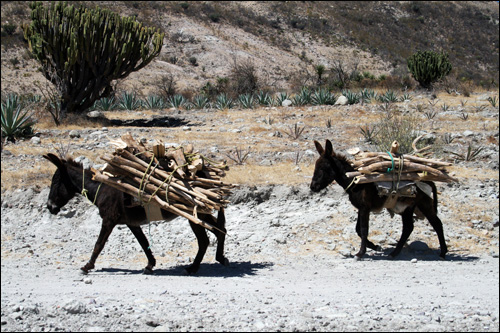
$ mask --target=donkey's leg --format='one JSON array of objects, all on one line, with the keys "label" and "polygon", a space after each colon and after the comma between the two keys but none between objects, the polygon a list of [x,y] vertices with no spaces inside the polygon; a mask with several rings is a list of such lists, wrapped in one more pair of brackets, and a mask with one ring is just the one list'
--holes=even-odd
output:
[{"label": "donkey's leg", "polygon": [[440,245],[440,258],[444,259],[447,252],[447,247],[444,235],[443,227],[442,222],[438,216],[432,204],[432,200],[429,199],[421,202],[418,206],[419,209],[425,216],[427,218],[434,229],[438,237]]},{"label": "donkey's leg", "polygon": [[218,213],[217,219],[211,215],[205,215],[201,216],[202,219],[218,228],[219,230],[216,229],[212,230],[213,234],[217,237],[217,241],[216,260],[221,264],[225,266],[229,266],[229,261],[224,255],[224,248],[226,228],[225,227],[225,215],[222,207]]},{"label": "donkey's leg", "polygon": [[402,217],[403,223],[402,234],[399,241],[398,242],[395,249],[388,255],[393,258],[397,256],[401,251],[404,245],[411,234],[413,230],[414,226],[414,222],[413,217],[414,207],[409,207],[403,212]]},{"label": "donkey's leg", "polygon": [[[382,251],[382,250],[381,246],[377,245],[376,245],[367,239],[366,242],[366,246],[371,249],[375,251]],[[356,225],[356,229],[357,235],[361,238],[360,224],[359,213]]]},{"label": "donkey's leg", "polygon": [[370,211],[367,209],[360,209],[358,212],[359,233],[361,238],[361,246],[359,252],[355,255],[358,259],[362,257],[366,252],[368,232],[369,232],[369,217]]},{"label": "donkey's leg", "polygon": [[199,248],[196,256],[194,260],[193,264],[186,268],[187,274],[193,274],[197,272],[199,268],[201,262],[206,252],[207,248],[209,244],[209,239],[204,227],[198,224],[192,223],[194,222],[189,221],[191,227],[196,236],[198,243]]},{"label": "donkey's leg", "polygon": [[94,247],[91,257],[89,261],[86,265],[80,269],[86,274],[95,267],[95,263],[97,258],[101,252],[112,231],[116,224],[117,223],[106,223],[103,221],[99,235]]},{"label": "donkey's leg", "polygon": [[148,260],[148,264],[145,268],[144,270],[144,274],[153,274],[153,267],[155,266],[156,262],[151,250],[149,247],[149,243],[140,226],[135,226],[127,225],[134,235],[138,241],[146,255]]}]

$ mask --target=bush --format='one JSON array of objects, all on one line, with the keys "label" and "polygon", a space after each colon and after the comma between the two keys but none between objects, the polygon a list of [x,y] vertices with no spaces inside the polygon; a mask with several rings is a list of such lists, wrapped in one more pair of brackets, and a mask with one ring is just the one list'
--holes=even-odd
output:
[{"label": "bush", "polygon": [[7,35],[12,36],[15,32],[17,28],[17,25],[12,23],[7,23],[2,26],[3,31],[7,34]]},{"label": "bush", "polygon": [[232,69],[231,76],[230,75],[231,83],[231,88],[234,94],[238,96],[245,94],[253,94],[257,92],[259,88],[258,79],[256,74],[256,70],[254,64],[250,61],[240,63],[235,63]]},{"label": "bush", "polygon": [[376,124],[377,133],[371,138],[380,151],[389,151],[394,140],[396,140],[400,144],[399,149],[399,153],[406,154],[413,152],[412,143],[419,134],[420,125],[421,121],[417,115],[390,116],[390,114]]}]

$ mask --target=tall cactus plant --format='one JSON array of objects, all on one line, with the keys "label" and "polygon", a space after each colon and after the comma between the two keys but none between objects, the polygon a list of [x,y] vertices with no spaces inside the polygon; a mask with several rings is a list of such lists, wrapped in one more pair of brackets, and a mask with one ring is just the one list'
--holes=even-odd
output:
[{"label": "tall cactus plant", "polygon": [[132,17],[122,17],[106,9],[77,7],[64,2],[53,3],[47,8],[40,2],[31,2],[31,23],[24,26],[24,35],[35,58],[41,63],[44,75],[48,80],[57,85],[60,92],[62,114],[81,112],[92,106],[95,101],[110,94],[112,80],[123,78],[147,65],[160,53],[164,35],[160,30],[144,26]]},{"label": "tall cactus plant", "polygon": [[415,79],[423,87],[428,89],[436,81],[442,78],[450,73],[452,66],[448,59],[448,54],[444,53],[445,52],[438,53],[431,51],[419,51],[407,59],[407,65],[410,72]]}]

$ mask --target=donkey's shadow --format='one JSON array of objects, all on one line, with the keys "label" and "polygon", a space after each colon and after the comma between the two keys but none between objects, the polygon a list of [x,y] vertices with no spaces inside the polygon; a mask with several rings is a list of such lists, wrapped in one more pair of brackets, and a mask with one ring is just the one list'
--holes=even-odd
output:
[{"label": "donkey's shadow", "polygon": [[[267,262],[256,262],[245,261],[241,262],[231,262],[229,266],[223,266],[218,263],[202,263],[199,270],[196,274],[190,275],[186,274],[186,265],[177,265],[166,268],[158,268],[154,270],[153,276],[181,276],[204,277],[243,277],[256,275],[258,271],[268,269],[273,266],[273,263]],[[143,270],[134,270],[118,268],[104,268],[95,270],[93,274],[102,274],[104,275],[110,273],[114,275],[143,274]]]},{"label": "donkey's shadow", "polygon": [[390,257],[389,255],[393,249],[389,247],[380,252],[370,251],[366,259],[376,260],[399,261],[410,261],[413,259],[417,259],[418,261],[429,262],[433,261],[448,262],[470,262],[475,261],[480,259],[480,257],[471,255],[463,254],[452,253],[448,252],[446,259],[443,260],[439,255],[439,251],[435,249],[430,249],[423,251],[417,251],[411,250],[407,248],[403,248],[400,254],[396,257]]}]

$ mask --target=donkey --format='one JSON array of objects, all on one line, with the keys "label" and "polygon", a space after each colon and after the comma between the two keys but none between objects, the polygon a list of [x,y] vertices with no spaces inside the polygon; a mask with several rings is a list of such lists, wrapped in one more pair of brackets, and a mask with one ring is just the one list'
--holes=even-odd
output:
[{"label": "donkey", "polygon": [[[87,198],[97,206],[102,220],[101,229],[90,259],[81,269],[86,274],[95,267],[95,263],[114,227],[119,224],[125,224],[134,235],[144,251],[148,260],[148,264],[144,270],[144,274],[152,274],[156,261],[149,247],[149,243],[140,226],[147,223],[147,216],[144,208],[140,206],[131,206],[133,197],[108,185],[92,180],[92,173],[88,170],[84,169],[82,165],[70,159],[62,159],[50,153],[42,156],[58,167],[52,178],[47,207],[52,214],[57,214],[64,205],[78,193],[86,192]],[[225,228],[225,219],[224,210],[220,209],[217,218],[209,214],[197,214],[200,219],[216,227],[213,231],[217,239],[216,260],[224,266],[230,265],[228,259],[224,256]],[[193,263],[185,269],[188,274],[193,274],[197,272],[209,244],[209,239],[204,227],[189,221],[198,243],[198,251]],[[178,216],[161,209],[163,219],[168,221]]]},{"label": "donkey", "polygon": [[[375,183],[371,183],[350,185],[352,181],[345,174],[354,170],[345,156],[334,152],[331,141],[327,140],[324,149],[319,142],[313,141],[320,156],[316,162],[314,173],[310,188],[314,192],[319,192],[335,180],[348,194],[350,202],[358,209],[358,215],[356,227],[356,231],[361,240],[361,247],[355,258],[360,259],[366,252],[366,247],[378,251],[382,249],[368,240],[369,224],[369,213],[383,210],[387,196],[379,196]],[[397,213],[402,216],[403,224],[402,235],[395,248],[389,255],[392,258],[397,257],[414,228],[413,213],[422,213],[428,220],[437,234],[440,245],[440,256],[443,260],[447,251],[447,246],[445,242],[442,223],[437,214],[437,192],[435,184],[430,181],[426,183],[432,188],[433,198],[430,197],[417,186],[417,192],[415,197],[398,198],[395,208]]]}]

